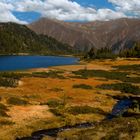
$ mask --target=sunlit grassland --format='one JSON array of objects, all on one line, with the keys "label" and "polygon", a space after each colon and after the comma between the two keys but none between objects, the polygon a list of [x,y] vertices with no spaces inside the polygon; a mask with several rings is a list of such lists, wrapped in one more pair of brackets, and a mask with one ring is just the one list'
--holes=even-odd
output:
[{"label": "sunlit grassland", "polygon": [[[42,129],[53,128],[68,125],[73,125],[77,123],[88,122],[98,122],[105,118],[108,113],[110,113],[113,106],[117,101],[114,96],[124,97],[133,96],[139,96],[140,80],[140,72],[139,70],[140,60],[116,60],[116,62],[109,60],[101,61],[97,60],[93,62],[85,63],[83,65],[69,66],[62,66],[55,69],[55,67],[49,70],[43,71],[36,71],[14,72],[0,73],[0,78],[5,79],[11,79],[17,81],[17,85],[12,87],[10,82],[10,84],[3,85],[3,81],[0,87],[0,126],[1,124],[0,132],[0,136],[1,140],[13,140],[17,137],[28,136],[34,131]],[[112,132],[113,136],[117,136],[121,129],[125,129],[122,125],[117,132],[113,129],[111,129],[112,124],[111,123],[108,125],[102,126],[104,131],[104,127],[109,127],[110,129],[109,133],[104,133],[109,139]],[[93,130],[92,132],[87,129],[86,131],[82,130],[77,130],[75,135],[81,135],[86,133],[90,135],[84,137],[84,138],[91,137],[94,133],[97,134],[97,131]],[[71,132],[60,134],[61,137],[68,137],[69,134],[71,138]],[[118,126],[122,121],[117,120],[112,123],[114,124],[118,122]],[[133,124],[136,124],[135,120]],[[128,128],[126,131],[129,132]]]}]

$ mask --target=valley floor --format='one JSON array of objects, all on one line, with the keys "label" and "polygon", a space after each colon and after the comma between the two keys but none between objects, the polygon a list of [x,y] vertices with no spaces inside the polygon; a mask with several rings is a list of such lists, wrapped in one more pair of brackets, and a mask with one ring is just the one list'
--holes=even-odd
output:
[{"label": "valley floor", "polygon": [[[78,123],[89,122],[99,122],[104,119],[105,119],[119,99],[126,97],[131,97],[140,98],[140,59],[118,59],[116,60],[98,60],[87,62],[82,62],[77,65],[52,67],[48,68],[34,69],[23,72],[17,72],[22,75],[25,75],[20,78],[18,86],[14,88],[8,87],[9,88],[0,87],[0,109],[3,111],[0,111],[0,140],[14,140],[18,137],[30,136],[32,132],[43,129],[54,128],[63,126],[68,125],[73,125]],[[104,122],[100,125],[95,126],[95,128],[85,129],[77,129],[61,133],[57,136],[62,139],[74,140],[80,140],[84,139],[88,140],[132,140],[130,139],[138,140],[140,137],[140,113],[129,110],[133,115],[128,116],[114,119],[111,121]],[[131,86],[126,89],[114,84],[128,84],[125,86]],[[44,140],[53,139],[53,138],[46,137],[42,140]]]}]

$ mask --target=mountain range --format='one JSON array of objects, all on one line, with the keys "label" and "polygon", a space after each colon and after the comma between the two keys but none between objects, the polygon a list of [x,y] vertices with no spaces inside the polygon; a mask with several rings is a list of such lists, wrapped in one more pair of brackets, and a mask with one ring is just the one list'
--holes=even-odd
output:
[{"label": "mountain range", "polygon": [[113,20],[107,21],[98,21],[81,23],[77,22],[67,22],[42,18],[41,19],[28,25],[29,28],[34,31],[38,34],[41,34],[50,36],[64,43],[66,43],[73,47],[74,49],[82,51],[87,51],[91,48],[94,47],[98,49],[101,48],[106,48],[104,47],[110,48],[114,51],[116,52],[125,48],[129,48],[133,46],[135,42],[139,42],[140,40],[140,19],[128,19],[126,18]]},{"label": "mountain range", "polygon": [[56,20],[49,19],[45,18],[42,18],[37,21],[27,25],[22,25],[14,23],[0,23],[0,54],[26,53],[41,54],[72,54],[82,52],[84,53],[89,51],[92,48],[100,49],[101,48],[108,48],[117,53],[118,52],[127,48],[132,48],[136,42],[140,42],[140,19],[129,19],[125,18],[121,19],[106,21],[83,22],[67,22]]}]

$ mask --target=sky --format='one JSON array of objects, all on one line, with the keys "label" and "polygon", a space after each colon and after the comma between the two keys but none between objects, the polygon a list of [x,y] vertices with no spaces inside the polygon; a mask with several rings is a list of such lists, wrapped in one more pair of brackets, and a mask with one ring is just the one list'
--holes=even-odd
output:
[{"label": "sky", "polygon": [[100,20],[100,21],[104,21],[121,18],[140,18],[140,0],[0,0],[0,22],[14,22],[22,24],[27,24],[35,21],[42,17],[66,21],[71,21],[86,22]]}]

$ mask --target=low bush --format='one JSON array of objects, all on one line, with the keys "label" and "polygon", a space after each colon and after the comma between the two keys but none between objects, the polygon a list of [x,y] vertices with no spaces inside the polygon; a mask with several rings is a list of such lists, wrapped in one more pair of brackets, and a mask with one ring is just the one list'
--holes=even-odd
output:
[{"label": "low bush", "polygon": [[60,110],[55,108],[51,108],[50,111],[51,112],[56,116],[62,116],[62,114]]},{"label": "low bush", "polygon": [[68,110],[68,113],[75,115],[82,114],[92,114],[93,113],[100,114],[104,115],[106,113],[104,111],[98,108],[96,108],[88,106],[72,106],[74,107],[70,107],[66,110]]},{"label": "low bush", "polygon": [[0,104],[0,110],[3,110],[8,111],[8,108],[4,105],[1,103]]},{"label": "low bush", "polygon": [[55,108],[63,104],[62,103],[60,100],[56,99],[49,99],[51,100],[47,100],[49,101],[45,104],[52,108]]},{"label": "low bush", "polygon": [[17,87],[18,85],[18,80],[17,79],[9,78],[0,78],[0,87]]},{"label": "low bush", "polygon": [[0,72],[0,77],[3,78],[10,78],[20,80],[20,78],[21,78],[26,75],[25,73],[21,73],[7,72]]},{"label": "low bush", "polygon": [[62,75],[61,74],[58,70],[58,72],[56,71],[50,71],[48,72],[33,72],[32,75],[34,77],[49,78],[53,78],[64,79],[66,78]]},{"label": "low bush", "polygon": [[86,89],[93,89],[92,86],[84,84],[81,84],[77,85],[73,85],[73,88],[77,88]]},{"label": "low bush", "polygon": [[59,92],[63,91],[63,89],[59,88],[52,88],[54,89],[50,89],[50,91]]},{"label": "low bush", "polygon": [[8,117],[7,113],[5,112],[8,111],[8,108],[4,105],[1,103],[0,104],[0,116],[3,117]]},{"label": "low bush", "polygon": [[81,70],[77,71],[74,71],[73,74],[75,74],[77,76],[85,79],[86,78],[95,77],[99,77],[108,79],[113,80],[119,80],[123,82],[128,82],[132,83],[130,82],[135,83],[140,83],[140,77],[128,77],[129,73],[127,72],[110,71],[99,70]]},{"label": "low bush", "polygon": [[8,104],[15,105],[27,105],[28,103],[28,101],[18,98],[14,97],[10,97],[7,101]]},{"label": "low bush", "polygon": [[118,83],[114,84],[105,84],[97,86],[97,88],[106,89],[107,89],[110,90],[108,89],[118,90],[125,93],[140,94],[140,88],[137,86],[131,85],[133,84],[123,83]]},{"label": "low bush", "polygon": [[9,115],[5,112],[7,111],[1,110],[0,111],[0,117],[9,117]]},{"label": "low bush", "polygon": [[125,78],[127,78],[125,77],[129,74],[127,73],[121,72],[111,71],[97,70],[78,70],[80,71],[76,71],[72,72],[76,75],[80,75],[79,76],[90,78],[91,77],[103,77],[109,79],[117,79],[115,80],[119,79],[118,80]]},{"label": "low bush", "polygon": [[124,70],[131,71],[135,71],[140,72],[140,64],[136,64],[134,65],[126,65],[114,66],[114,68],[117,68],[119,70]]},{"label": "low bush", "polygon": [[0,125],[11,125],[16,124],[14,122],[7,120],[1,120],[0,123]]},{"label": "low bush", "polygon": [[[88,79],[88,77],[85,77],[81,75],[72,75],[74,76],[69,76],[69,78],[82,79]],[[74,73],[74,72],[73,71],[73,73]]]}]

